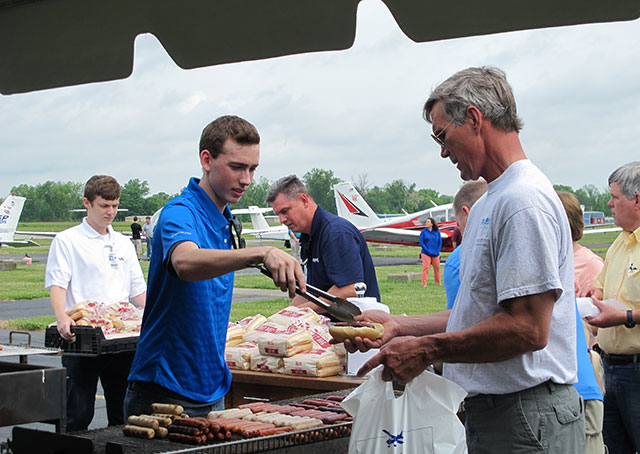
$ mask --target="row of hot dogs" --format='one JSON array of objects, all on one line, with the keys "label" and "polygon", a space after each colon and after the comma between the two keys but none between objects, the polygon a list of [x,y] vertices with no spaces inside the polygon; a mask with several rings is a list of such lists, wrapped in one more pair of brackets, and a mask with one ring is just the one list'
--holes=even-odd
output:
[{"label": "row of hot dogs", "polygon": [[152,411],[163,411],[149,415],[130,416],[127,425],[122,429],[125,435],[148,439],[155,438],[167,438],[172,441],[199,445],[230,440],[233,434],[246,438],[263,437],[293,431],[320,428],[325,424],[332,425],[353,420],[340,406],[341,396],[331,396],[326,399],[306,399],[301,402],[282,405],[260,402],[246,404],[236,408],[208,413],[208,418],[196,417],[185,417],[182,407],[177,405],[153,404]]}]

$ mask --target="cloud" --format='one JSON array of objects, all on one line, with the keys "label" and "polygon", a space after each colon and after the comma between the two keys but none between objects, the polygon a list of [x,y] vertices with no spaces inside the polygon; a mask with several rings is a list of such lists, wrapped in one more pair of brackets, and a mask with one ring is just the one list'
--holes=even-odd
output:
[{"label": "cloud", "polygon": [[38,184],[50,179],[83,182],[94,173],[114,174],[123,183],[134,177],[148,181],[151,192],[175,193],[183,187],[190,176],[200,176],[197,151],[201,129],[217,116],[230,113],[243,116],[257,125],[262,137],[261,164],[256,174],[273,180],[289,173],[303,174],[315,167],[330,169],[343,180],[366,173],[372,184],[382,185],[398,178],[446,194],[454,194],[461,184],[456,168],[439,157],[439,151],[429,136],[431,126],[421,119],[422,105],[434,87],[456,71],[471,66],[492,64],[504,68],[515,92],[519,112],[526,124],[520,136],[528,156],[547,173],[553,182],[577,188],[589,183],[604,188],[608,174],[617,166],[635,158],[640,137],[637,126],[640,115],[640,50],[634,44],[640,31],[640,21],[543,29],[417,44],[406,38],[382,2],[361,2],[354,48],[336,52],[320,52],[190,70],[178,69],[153,35],[142,35],[136,39],[134,72],[128,79],[0,98],[0,129],[3,165],[0,169],[0,198],[17,184]]}]

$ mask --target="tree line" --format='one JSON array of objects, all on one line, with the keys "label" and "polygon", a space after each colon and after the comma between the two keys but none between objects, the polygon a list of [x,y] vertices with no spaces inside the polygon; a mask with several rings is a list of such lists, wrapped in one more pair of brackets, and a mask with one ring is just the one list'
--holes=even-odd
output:
[{"label": "tree line", "polygon": [[[49,181],[33,186],[23,184],[12,188],[10,192],[27,198],[21,219],[25,222],[76,221],[80,217],[71,210],[83,208],[83,184],[75,182],[62,182]],[[372,185],[366,173],[353,178],[352,183],[376,213],[382,214],[401,213],[405,211],[409,213],[452,202],[453,196],[440,193],[433,189],[417,189],[415,183],[408,183],[400,178],[382,186]],[[163,192],[150,195],[149,182],[131,178],[122,188],[120,207],[129,211],[118,213],[117,219],[121,220],[128,215],[151,215],[177,195]],[[331,212],[336,213],[333,186],[343,180],[337,177],[332,170],[314,168],[301,177],[313,199],[321,206]],[[574,193],[586,211],[601,211],[610,217],[610,210],[607,204],[610,195],[607,190],[601,191],[593,185],[587,185],[577,190],[565,185],[554,185],[555,189]],[[245,208],[252,205],[265,207],[267,190],[273,182],[264,177],[258,177],[251,185],[237,204],[233,204],[232,208]]]},{"label": "tree line", "polygon": [[[34,186],[24,184],[12,187],[11,193],[28,198],[25,202],[20,222],[50,222],[79,220],[83,215],[72,210],[84,209],[83,203],[84,183],[72,182],[65,182],[48,181]],[[172,195],[162,192],[150,195],[148,182],[137,179],[131,179],[122,188],[119,207],[129,211],[117,213],[116,220],[123,220],[126,215],[137,215],[152,214],[163,206],[177,194]]]}]

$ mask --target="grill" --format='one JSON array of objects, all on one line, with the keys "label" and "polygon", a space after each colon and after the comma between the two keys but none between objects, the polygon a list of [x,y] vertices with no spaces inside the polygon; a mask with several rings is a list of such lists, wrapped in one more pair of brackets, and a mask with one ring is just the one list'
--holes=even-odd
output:
[{"label": "grill", "polygon": [[[83,437],[87,436],[93,443],[95,453],[112,452],[120,452],[128,454],[190,453],[207,454],[230,454],[270,452],[286,449],[288,453],[290,448],[299,447],[303,448],[305,453],[311,453],[310,448],[316,443],[317,452],[327,453],[327,446],[325,442],[334,442],[333,445],[347,445],[349,436],[351,431],[351,422],[312,429],[252,439],[243,439],[235,434],[231,441],[208,445],[194,446],[163,440],[146,440],[124,436],[120,428],[109,428],[96,430],[77,435]],[[339,441],[343,443],[334,443]]]},{"label": "grill", "polygon": [[[328,452],[346,452],[351,431],[351,421],[332,425],[327,425],[317,428],[279,434],[265,437],[245,439],[233,433],[231,440],[202,446],[195,446],[164,440],[148,440],[125,436],[119,426],[64,435],[21,428],[15,428],[10,446],[14,454],[31,454],[35,452],[52,452],[51,447],[56,445],[56,453],[78,453],[77,443],[72,447],[73,442],[91,442],[94,450],[81,452],[100,454],[104,453],[115,454],[172,454],[187,453],[210,454],[237,454],[265,452],[295,454],[324,454]],[[350,390],[317,394],[304,398],[325,397],[332,395],[346,395]],[[274,403],[284,404],[299,401],[291,399]],[[65,436],[69,444],[65,445]]]}]

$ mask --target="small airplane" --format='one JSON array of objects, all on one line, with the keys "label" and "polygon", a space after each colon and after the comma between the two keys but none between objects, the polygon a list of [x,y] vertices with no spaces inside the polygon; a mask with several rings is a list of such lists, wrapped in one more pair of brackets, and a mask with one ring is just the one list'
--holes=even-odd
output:
[{"label": "small airplane", "polygon": [[14,239],[15,234],[40,236],[49,237],[53,237],[57,234],[54,232],[36,232],[18,231],[16,230],[24,205],[26,198],[21,196],[16,196],[12,193],[4,200],[0,206],[0,246],[18,247],[39,246],[39,244],[30,239],[22,240],[18,240]]},{"label": "small airplane", "polygon": [[256,206],[251,206],[247,209],[235,209],[231,211],[234,216],[244,214],[250,214],[253,229],[243,229],[243,233],[254,235],[257,239],[266,239],[281,240],[286,242],[290,240],[289,230],[285,225],[281,224],[278,226],[270,226],[262,214],[273,210],[270,208],[260,208]]},{"label": "small airplane", "polygon": [[352,222],[361,232],[367,241],[372,242],[419,246],[419,236],[428,218],[434,218],[438,224],[442,239],[442,251],[453,251],[452,236],[456,224],[452,204],[445,204],[417,212],[388,218],[380,218],[370,207],[350,182],[345,182],[334,185],[334,193],[338,215]]}]

